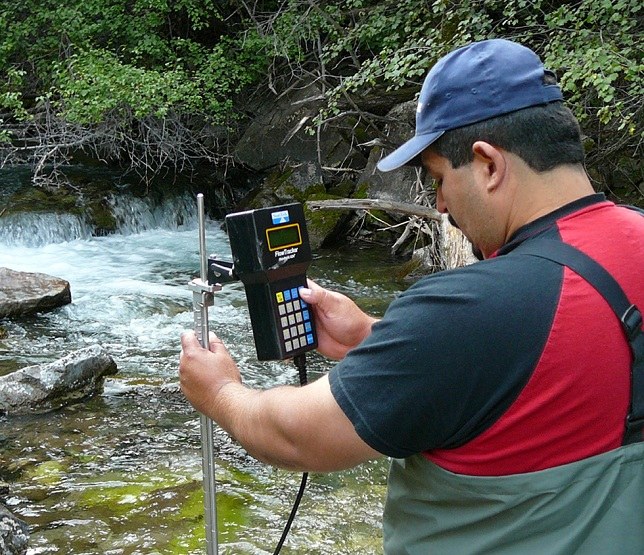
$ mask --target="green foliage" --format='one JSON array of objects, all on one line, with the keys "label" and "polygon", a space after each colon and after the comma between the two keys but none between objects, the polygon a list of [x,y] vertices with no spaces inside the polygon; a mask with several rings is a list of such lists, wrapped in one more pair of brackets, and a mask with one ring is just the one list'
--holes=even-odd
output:
[{"label": "green foliage", "polygon": [[[293,50],[293,44],[324,37],[321,58],[328,70],[350,60],[355,66],[349,71],[338,71],[335,88],[330,91],[331,106],[346,93],[364,93],[370,88],[384,85],[387,90],[396,90],[410,85],[418,86],[431,65],[446,52],[472,41],[499,36],[517,40],[535,48],[545,59],[547,65],[558,72],[570,102],[582,107],[579,114],[582,118],[596,116],[604,125],[616,118],[633,129],[636,109],[642,98],[642,4],[636,0],[583,0],[572,2],[545,0],[432,1],[402,0],[393,1],[345,0],[317,3],[318,9],[329,18],[311,17],[308,3],[291,0],[288,9],[279,15],[280,25],[274,25],[275,32],[287,35],[277,37],[285,52]],[[314,51],[312,43],[306,50]],[[330,18],[337,24],[329,25]]]},{"label": "green foliage", "polygon": [[[13,67],[9,67],[6,71],[4,80],[0,84],[0,111],[9,111],[15,119],[22,120],[27,120],[29,115],[22,102],[21,90],[25,74],[23,70],[17,69]],[[10,130],[3,128],[4,120],[0,117],[0,144],[10,144],[12,139],[12,134]]]},{"label": "green foliage", "polygon": [[567,6],[561,6],[545,17],[552,40],[545,46],[546,62],[562,70],[562,87],[568,92],[571,104],[590,108],[577,113],[582,120],[595,115],[603,125],[618,119],[619,129],[626,129],[631,136],[636,130],[635,116],[644,95],[642,52],[641,38],[642,4],[636,0],[620,0],[616,2],[604,0],[578,2],[574,12]]},{"label": "green foliage", "polygon": [[321,124],[351,109],[348,98],[359,104],[361,98],[407,90],[417,92],[428,69],[442,56],[455,48],[476,40],[498,37],[516,40],[533,48],[544,60],[546,66],[557,73],[569,105],[575,112],[595,147],[589,154],[589,163],[597,165],[611,161],[613,151],[620,151],[627,156],[640,157],[644,131],[642,120],[644,86],[641,37],[644,7],[639,0],[431,0],[331,0],[314,2],[291,0],[273,19],[274,42],[279,45],[275,52],[309,52],[302,65],[316,60],[318,72],[325,77],[327,105],[316,122]]},{"label": "green foliage", "polygon": [[20,119],[26,119],[28,116],[21,99],[21,90],[24,84],[25,71],[14,67],[10,67],[6,69],[5,78],[0,84],[0,109],[7,109],[13,112],[16,117]]},{"label": "green foliage", "polygon": [[109,114],[116,117],[125,117],[127,112],[139,119],[152,115],[164,118],[172,107],[180,102],[190,108],[199,98],[197,87],[180,70],[168,69],[167,71],[147,70],[121,62],[115,54],[102,50],[90,50],[71,55],[66,61],[56,63],[52,88],[59,98],[57,104],[63,117],[69,121],[85,124],[100,123]]},{"label": "green foliage", "polygon": [[200,115],[213,122],[220,123],[230,118],[232,109],[231,97],[260,76],[265,65],[255,31],[251,30],[254,41],[241,36],[244,26],[230,27],[231,36],[223,35],[220,10],[226,3],[209,0],[72,0],[63,3],[50,0],[27,0],[17,3],[5,3],[0,9],[0,19],[4,32],[0,39],[0,109],[7,109],[13,117],[25,118],[28,110],[37,110],[37,101],[54,100],[60,116],[68,121],[84,124],[98,124],[106,117],[124,116],[165,118],[171,111]]},{"label": "green foliage", "polygon": [[351,110],[368,96],[414,97],[428,69],[445,53],[474,40],[501,36],[517,40],[535,49],[558,75],[568,101],[596,146],[595,155],[606,160],[614,149],[636,156],[644,137],[642,125],[642,2],[635,0],[255,0],[70,0],[26,0],[0,4],[0,119],[0,144],[14,137],[6,122],[26,122],[44,106],[54,105],[62,119],[90,127],[110,118],[161,120],[179,114],[184,120],[230,125],[235,116],[236,99],[264,79],[277,94],[303,78],[316,77],[327,101],[316,123],[321,124]]},{"label": "green foliage", "polygon": [[245,87],[256,81],[266,73],[266,59],[257,53],[262,52],[265,42],[254,30],[248,32],[243,39],[234,39],[224,38],[210,50],[198,66],[194,74],[195,78],[203,99],[203,109],[208,113],[220,115],[223,122],[223,116],[232,114],[234,105],[233,100]]}]

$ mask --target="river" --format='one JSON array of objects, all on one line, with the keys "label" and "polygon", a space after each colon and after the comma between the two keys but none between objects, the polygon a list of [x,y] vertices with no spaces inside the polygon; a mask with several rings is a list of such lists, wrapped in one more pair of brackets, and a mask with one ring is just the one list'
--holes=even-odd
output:
[{"label": "river", "polygon": [[[180,332],[193,327],[192,296],[186,283],[198,273],[199,263],[194,198],[182,197],[156,207],[141,199],[123,197],[115,200],[113,209],[121,223],[118,234],[95,238],[80,217],[40,214],[0,219],[0,265],[22,271],[44,272],[70,281],[73,303],[47,314],[0,321],[7,337],[0,338],[0,374],[28,365],[50,362],[87,345],[101,344],[116,361],[119,373],[105,381],[104,394],[48,414],[0,418],[0,478],[11,486],[5,504],[32,527],[29,554],[109,555],[202,554],[205,548],[199,426],[199,418],[176,389]],[[313,475],[282,554],[373,554],[381,552],[381,518],[388,464],[383,460],[343,472]],[[249,458],[218,429],[215,438],[219,541],[221,554],[272,554],[297,492],[300,475],[265,466]],[[384,249],[349,248],[316,253],[309,275],[324,285],[351,295],[359,304],[377,315],[402,287],[394,278],[394,268]],[[259,387],[298,382],[296,369],[287,362],[257,362],[243,288],[234,282],[217,294],[210,315],[211,328],[226,341],[248,384]],[[207,249],[226,259],[231,253],[220,221],[207,221]],[[331,363],[315,353],[309,359],[311,380],[330,369]]]}]

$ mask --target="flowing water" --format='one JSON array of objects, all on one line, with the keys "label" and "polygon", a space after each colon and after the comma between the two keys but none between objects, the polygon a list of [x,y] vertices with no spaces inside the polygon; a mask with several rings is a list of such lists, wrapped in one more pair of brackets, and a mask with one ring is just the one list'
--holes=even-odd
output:
[{"label": "flowing water", "polygon": [[[4,503],[31,526],[30,554],[203,554],[205,549],[199,419],[176,389],[180,332],[193,327],[192,296],[185,284],[198,273],[199,263],[194,199],[185,196],[155,207],[143,200],[123,197],[113,201],[113,210],[120,222],[120,233],[97,238],[78,215],[29,214],[0,218],[0,265],[21,271],[42,272],[66,279],[71,285],[73,304],[37,316],[0,320],[0,375],[25,366],[50,362],[85,346],[100,343],[115,360],[120,373],[106,380],[103,394],[45,415],[0,417],[0,479],[10,484]],[[379,460],[345,472],[313,475],[282,554],[368,554],[381,552],[381,519],[387,463]],[[300,476],[260,464],[249,457],[219,429],[215,434],[219,552],[223,554],[272,554],[295,496]],[[379,314],[400,288],[385,250],[348,249],[318,253],[308,274],[322,284],[349,294],[368,310]],[[217,294],[210,315],[211,329],[221,336],[240,365],[245,382],[258,388],[297,382],[297,370],[287,362],[257,362],[242,285],[230,284]],[[208,221],[207,249],[227,259],[231,252],[220,221]],[[315,354],[309,358],[311,380],[328,370],[332,363]]]}]

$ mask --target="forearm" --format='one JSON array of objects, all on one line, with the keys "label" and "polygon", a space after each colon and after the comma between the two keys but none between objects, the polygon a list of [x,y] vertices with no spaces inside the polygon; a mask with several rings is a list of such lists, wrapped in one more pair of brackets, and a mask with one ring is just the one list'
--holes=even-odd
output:
[{"label": "forearm", "polygon": [[179,366],[179,377],[182,390],[194,408],[209,417],[235,438],[253,455],[261,460],[283,468],[316,471],[330,471],[349,467],[380,455],[358,437],[353,426],[335,400],[331,390],[327,375],[304,387],[280,387],[262,391],[243,386],[239,370],[220,340],[211,334],[209,350],[202,348],[193,331],[181,335],[182,348]]},{"label": "forearm", "polygon": [[299,469],[306,466],[289,432],[288,422],[280,405],[288,402],[288,398],[293,396],[288,386],[263,391],[251,389],[233,381],[222,387],[208,415],[233,437],[254,457],[272,465],[290,469]]},{"label": "forearm", "polygon": [[261,391],[250,389],[238,383],[232,382],[223,386],[207,414],[232,436],[254,457],[272,465],[292,470],[321,471],[332,471],[349,467],[379,455],[360,440],[344,415],[336,413],[334,408],[330,407],[326,393],[319,394],[328,384],[312,384],[303,388],[286,386]]},{"label": "forearm", "polygon": [[342,360],[348,353],[350,351],[356,347],[371,334],[372,326],[380,320],[365,314],[358,332],[354,334],[345,336],[345,340],[346,344],[336,351],[330,358],[337,360]]},{"label": "forearm", "polygon": [[355,347],[367,338],[371,333],[373,325],[381,319],[369,315],[365,313],[363,319],[362,332],[359,337],[356,337],[355,343],[351,348]]}]

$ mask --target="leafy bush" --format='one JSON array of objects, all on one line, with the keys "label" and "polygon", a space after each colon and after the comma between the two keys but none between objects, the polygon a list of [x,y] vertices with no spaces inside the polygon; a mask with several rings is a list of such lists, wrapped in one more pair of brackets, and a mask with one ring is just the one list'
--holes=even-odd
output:
[{"label": "leafy bush", "polygon": [[0,39],[0,72],[9,77],[18,71],[27,76],[21,87],[6,91],[2,98],[2,107],[17,111],[33,107],[34,99],[46,97],[56,99],[63,117],[82,123],[98,123],[106,113],[125,108],[139,117],[151,115],[163,118],[172,106],[190,112],[202,112],[215,120],[226,120],[230,106],[227,96],[235,94],[261,74],[265,58],[258,56],[257,44],[220,34],[219,28],[222,16],[212,0],[137,0],[131,3],[120,0],[73,0],[66,2],[28,0],[20,3],[8,3],[0,12],[0,19],[7,31]]},{"label": "leafy bush", "polygon": [[157,119],[161,126],[165,118],[179,117],[187,121],[230,126],[239,105],[235,100],[261,81],[276,94],[304,79],[317,79],[327,100],[316,125],[339,121],[345,115],[351,118],[349,127],[358,130],[355,120],[367,116],[364,99],[391,95],[391,103],[416,94],[428,69],[446,52],[472,41],[492,37],[512,38],[534,48],[558,75],[570,105],[574,108],[589,139],[589,163],[604,170],[626,157],[640,159],[644,133],[642,126],[642,3],[634,0],[275,0],[83,0],[28,0],[3,3],[0,13],[0,120],[0,143],[16,137],[17,130],[45,109],[54,109],[61,120],[91,128],[110,118]]},{"label": "leafy bush", "polygon": [[64,2],[49,0],[26,0],[22,2],[5,2],[0,9],[0,116],[0,142],[13,143],[16,148],[4,160],[15,160],[24,152],[38,172],[52,164],[61,164],[76,147],[98,158],[123,158],[132,165],[142,164],[146,175],[157,172],[165,162],[181,168],[189,160],[201,157],[215,159],[216,155],[200,145],[202,130],[210,126],[229,126],[235,118],[234,97],[264,74],[267,58],[262,53],[262,41],[252,25],[230,13],[230,3],[210,0],[71,0]]}]

